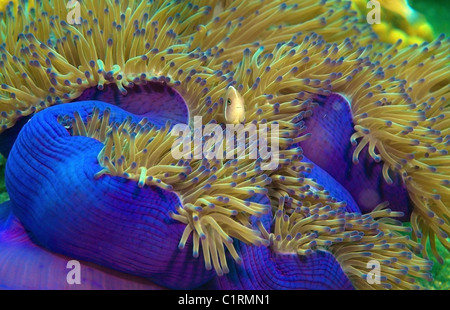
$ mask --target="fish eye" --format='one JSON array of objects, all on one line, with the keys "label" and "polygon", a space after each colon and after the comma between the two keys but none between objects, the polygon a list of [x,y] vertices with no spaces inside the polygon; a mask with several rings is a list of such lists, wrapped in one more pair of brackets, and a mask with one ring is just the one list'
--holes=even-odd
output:
[{"label": "fish eye", "polygon": [[230,105],[231,103],[231,99],[229,97],[227,100],[227,104]]}]

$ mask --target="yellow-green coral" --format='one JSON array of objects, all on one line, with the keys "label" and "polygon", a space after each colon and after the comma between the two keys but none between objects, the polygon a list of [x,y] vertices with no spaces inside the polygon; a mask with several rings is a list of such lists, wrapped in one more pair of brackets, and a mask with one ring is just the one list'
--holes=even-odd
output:
[{"label": "yellow-green coral", "polygon": [[[399,40],[402,40],[402,46],[406,46],[412,44],[420,44],[424,42],[431,42],[434,38],[432,26],[421,13],[416,11],[409,6],[407,0],[379,0],[381,10],[380,15],[380,23],[376,23],[372,25],[373,29],[378,35],[381,41],[394,44]],[[369,0],[352,0],[352,7],[356,9],[361,16],[361,22],[366,22],[366,17],[375,6],[368,6]]]},{"label": "yellow-green coral", "polygon": [[[14,8],[17,8],[18,4],[22,1],[14,0],[0,0],[0,12],[5,12],[8,5],[12,3]],[[29,0],[25,2],[25,6],[26,5],[28,9],[30,9],[34,8],[35,4],[35,1],[33,0]]]}]

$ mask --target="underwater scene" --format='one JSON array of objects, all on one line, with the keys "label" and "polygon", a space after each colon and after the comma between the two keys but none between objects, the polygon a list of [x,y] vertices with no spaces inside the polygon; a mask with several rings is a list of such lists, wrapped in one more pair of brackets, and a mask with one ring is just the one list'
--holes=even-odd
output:
[{"label": "underwater scene", "polygon": [[450,2],[444,0],[29,0],[0,0],[0,290],[450,290]]}]

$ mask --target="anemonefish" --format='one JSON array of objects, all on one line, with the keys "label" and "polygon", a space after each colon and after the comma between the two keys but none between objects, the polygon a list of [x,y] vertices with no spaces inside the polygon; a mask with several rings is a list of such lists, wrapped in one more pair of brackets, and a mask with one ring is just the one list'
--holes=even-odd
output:
[{"label": "anemonefish", "polygon": [[234,87],[230,86],[226,92],[224,108],[224,113],[226,122],[232,124],[239,124],[245,122],[245,112],[244,99]]}]

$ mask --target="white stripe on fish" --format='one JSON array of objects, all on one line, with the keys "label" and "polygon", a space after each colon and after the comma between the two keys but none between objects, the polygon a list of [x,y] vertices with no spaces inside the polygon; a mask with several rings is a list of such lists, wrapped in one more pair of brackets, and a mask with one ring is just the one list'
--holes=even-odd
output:
[{"label": "white stripe on fish", "polygon": [[234,87],[230,86],[226,92],[224,110],[225,119],[227,123],[235,124],[239,124],[245,122],[245,110],[244,99]]}]

